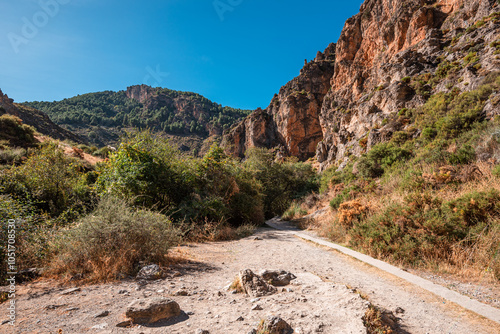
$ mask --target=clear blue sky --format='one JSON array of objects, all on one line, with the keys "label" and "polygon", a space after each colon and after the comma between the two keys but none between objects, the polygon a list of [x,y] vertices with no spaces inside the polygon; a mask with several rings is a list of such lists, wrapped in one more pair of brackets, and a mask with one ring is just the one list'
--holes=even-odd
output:
[{"label": "clear blue sky", "polygon": [[362,1],[311,0],[307,1],[283,0],[73,0],[14,0],[0,3],[0,88],[18,102],[38,100],[43,101],[59,100],[81,94],[106,90],[124,90],[127,86],[144,83],[179,90],[197,92],[222,105],[251,109],[266,107],[279,88],[299,73],[305,59],[313,59],[319,49],[323,51],[330,42],[336,42],[346,19],[358,13]]}]

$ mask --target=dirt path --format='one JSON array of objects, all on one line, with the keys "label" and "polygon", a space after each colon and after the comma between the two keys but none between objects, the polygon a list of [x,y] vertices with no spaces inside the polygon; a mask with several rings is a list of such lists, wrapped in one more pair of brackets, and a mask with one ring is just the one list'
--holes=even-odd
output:
[{"label": "dirt path", "polygon": [[[500,333],[500,325],[485,319],[441,299],[417,287],[349,257],[294,237],[290,232],[262,228],[253,236],[239,241],[190,245],[182,250],[188,253],[192,260],[172,271],[167,279],[154,281],[142,286],[132,279],[110,284],[82,286],[80,291],[67,295],[61,295],[62,288],[54,287],[54,282],[47,281],[23,286],[18,297],[17,324],[15,331],[6,324],[0,326],[0,333],[57,333],[59,328],[64,333],[195,333],[199,329],[205,329],[212,333],[247,333],[269,314],[278,315],[288,322],[298,333],[366,333],[362,318],[370,303],[397,313],[400,319],[401,333],[450,333],[457,334],[488,333]],[[280,289],[277,294],[255,300],[242,294],[232,294],[224,289],[234,278],[240,270],[249,268],[257,272],[263,269],[283,269],[299,276],[284,292]],[[134,299],[165,295],[177,301],[184,313],[176,319],[150,327],[117,328],[116,324],[122,321],[126,306]],[[7,319],[6,304],[0,304],[0,321]],[[94,317],[102,311],[109,311],[109,315],[102,317]],[[177,296],[179,290],[187,292],[188,296]],[[263,310],[251,310],[257,303]]]}]

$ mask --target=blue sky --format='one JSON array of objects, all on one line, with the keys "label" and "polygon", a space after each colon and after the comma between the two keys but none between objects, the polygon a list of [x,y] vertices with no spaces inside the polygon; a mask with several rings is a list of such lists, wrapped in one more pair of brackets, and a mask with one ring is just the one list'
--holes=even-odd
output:
[{"label": "blue sky", "polygon": [[328,44],[337,40],[346,19],[358,13],[362,1],[288,0],[146,0],[15,0],[3,1],[0,7],[0,89],[18,102],[38,100],[43,101],[59,100],[81,94],[106,90],[124,90],[128,86],[142,83],[178,90],[197,92],[220,104],[249,109],[267,106],[274,93],[289,80],[297,75],[305,60],[314,58],[318,50],[324,51]]}]

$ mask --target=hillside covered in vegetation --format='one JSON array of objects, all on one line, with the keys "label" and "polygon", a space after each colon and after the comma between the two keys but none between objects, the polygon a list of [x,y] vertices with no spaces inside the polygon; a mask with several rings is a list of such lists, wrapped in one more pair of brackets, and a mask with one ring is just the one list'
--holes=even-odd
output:
[{"label": "hillside covered in vegetation", "polygon": [[47,113],[54,122],[78,134],[96,146],[115,145],[119,142],[119,137],[128,129],[150,129],[156,132],[162,132],[175,137],[177,141],[183,142],[187,149],[200,149],[202,141],[210,136],[219,136],[233,124],[247,115],[250,111],[221,106],[196,93],[176,91],[162,88],[156,88],[143,85],[130,87],[125,91],[112,92],[108,91],[85,94],[59,101],[49,102],[28,102],[23,104]]}]

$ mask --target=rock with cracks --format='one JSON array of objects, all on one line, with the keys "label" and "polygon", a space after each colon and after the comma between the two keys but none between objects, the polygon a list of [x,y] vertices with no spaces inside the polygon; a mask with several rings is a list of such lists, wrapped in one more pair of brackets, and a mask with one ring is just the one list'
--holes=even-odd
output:
[{"label": "rock with cracks", "polygon": [[160,297],[155,297],[157,298],[143,299],[134,301],[128,306],[125,314],[133,323],[146,324],[154,323],[160,320],[163,320],[180,315],[181,312],[179,304],[173,300]]},{"label": "rock with cracks", "polygon": [[290,284],[291,280],[295,279],[297,277],[296,276],[289,272],[282,270],[264,270],[260,272],[260,275],[265,281],[274,286],[285,286],[289,284]]},{"label": "rock with cracks", "polygon": [[249,295],[253,297],[259,297],[276,293],[277,289],[273,286],[269,284],[259,276],[253,273],[249,268],[240,272],[239,277],[242,286],[245,292]]},{"label": "rock with cracks", "polygon": [[268,316],[267,319],[260,324],[257,330],[257,333],[281,334],[289,334],[293,333],[293,330],[289,324],[279,317],[273,316]]},{"label": "rock with cracks", "polygon": [[136,277],[138,279],[153,280],[158,279],[165,278],[165,274],[163,270],[156,264],[150,264],[152,265],[145,266],[140,270]]}]

